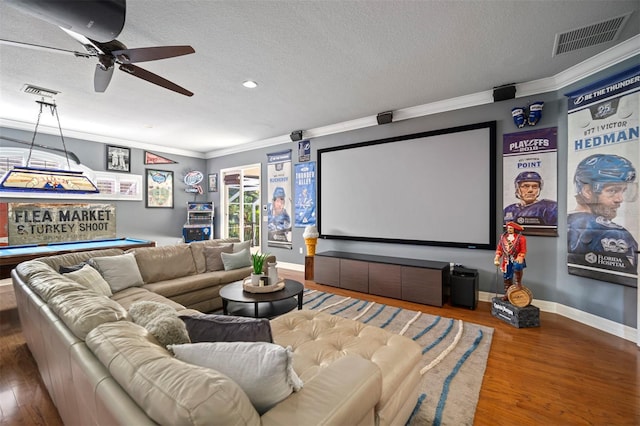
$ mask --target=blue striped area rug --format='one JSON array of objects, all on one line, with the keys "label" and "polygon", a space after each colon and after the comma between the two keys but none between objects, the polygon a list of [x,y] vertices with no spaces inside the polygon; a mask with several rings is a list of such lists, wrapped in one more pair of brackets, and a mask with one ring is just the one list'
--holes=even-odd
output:
[{"label": "blue striped area rug", "polygon": [[421,389],[416,398],[416,405],[407,425],[413,426],[432,425],[472,425],[493,334],[493,328],[447,318],[319,291],[306,289],[304,294],[303,309],[323,311],[327,313],[360,321],[412,339],[423,348]]}]

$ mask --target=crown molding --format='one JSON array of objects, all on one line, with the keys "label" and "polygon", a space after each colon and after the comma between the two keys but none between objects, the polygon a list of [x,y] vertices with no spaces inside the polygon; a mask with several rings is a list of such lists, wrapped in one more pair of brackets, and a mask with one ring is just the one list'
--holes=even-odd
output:
[{"label": "crown molding", "polygon": [[[516,85],[518,98],[559,90],[623,61],[640,54],[640,34],[616,45],[568,69],[550,77]],[[416,106],[401,109],[393,111],[393,122],[493,103],[493,90],[488,90],[472,94]],[[306,138],[319,137],[378,125],[375,115],[303,131]],[[290,141],[289,134],[264,140],[258,141],[232,148],[212,151],[205,155],[208,159],[288,142]]]},{"label": "crown molding", "polygon": [[610,67],[640,54],[640,35],[637,35],[570,68],[551,77],[537,80],[516,85],[517,89],[517,97],[522,97],[534,95],[562,89]]},{"label": "crown molding", "polygon": [[[195,151],[185,150],[177,148],[159,146],[154,144],[141,142],[118,138],[108,137],[101,135],[84,132],[76,131],[69,129],[63,129],[63,136],[84,140],[106,144],[121,145],[134,148],[151,151],[160,151],[164,153],[184,156],[205,159],[205,154]],[[21,121],[0,118],[0,127],[26,131],[33,133],[34,127],[33,123],[28,123]],[[59,128],[42,124],[38,126],[38,133],[41,133],[56,136],[60,136],[60,132]]]},{"label": "crown molding", "polygon": [[[619,63],[640,54],[640,34],[610,48],[570,68],[550,77],[516,85],[518,98],[559,90]],[[159,146],[152,144],[70,130],[64,130],[66,136],[108,144],[124,145],[129,147],[197,158],[210,159],[291,142],[288,134],[227,148],[220,149],[204,153],[176,148]],[[394,122],[493,103],[492,89],[485,91],[421,105],[394,110]],[[321,127],[305,130],[305,138],[313,138],[351,131],[378,125],[374,115]],[[27,131],[33,131],[33,124],[0,118],[0,126]],[[45,134],[56,135],[60,133],[57,128],[41,125],[38,130]]]}]

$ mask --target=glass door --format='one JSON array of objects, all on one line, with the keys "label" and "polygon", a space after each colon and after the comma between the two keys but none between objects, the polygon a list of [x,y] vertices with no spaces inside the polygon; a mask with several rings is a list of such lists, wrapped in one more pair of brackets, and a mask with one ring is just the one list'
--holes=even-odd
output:
[{"label": "glass door", "polygon": [[261,200],[260,193],[260,164],[220,171],[221,173],[221,190],[224,195],[222,201],[224,214],[223,229],[223,236],[229,238],[238,238],[242,241],[251,241],[251,246],[257,248],[251,251],[260,251]]}]

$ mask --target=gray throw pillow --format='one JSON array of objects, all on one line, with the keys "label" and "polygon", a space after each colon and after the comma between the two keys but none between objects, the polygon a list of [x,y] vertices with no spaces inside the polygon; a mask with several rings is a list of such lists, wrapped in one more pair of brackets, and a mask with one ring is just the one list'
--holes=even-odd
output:
[{"label": "gray throw pillow", "polygon": [[226,253],[222,252],[221,255],[222,261],[224,265],[224,270],[226,271],[238,269],[252,265],[250,253],[248,249],[245,249],[241,251],[236,253]]},{"label": "gray throw pillow", "polygon": [[203,342],[231,342],[235,341],[256,342],[260,341],[271,343],[273,342],[271,329],[269,320],[265,318],[260,319],[235,316],[208,314],[198,314],[200,315],[179,316],[185,324],[192,343]]},{"label": "gray throw pillow", "polygon": [[128,253],[122,255],[112,256],[96,257],[89,259],[88,263],[93,267],[97,269],[110,286],[113,294],[126,288],[139,286],[143,285],[143,280],[133,253]]},{"label": "gray throw pillow", "polygon": [[60,265],[59,268],[59,272],[60,274],[64,274],[77,271],[81,269],[88,263],[84,262],[81,262],[81,263],[74,265],[64,266],[66,265]]},{"label": "gray throw pillow", "polygon": [[217,246],[213,246],[205,247],[204,250],[206,269],[207,272],[219,271],[224,270],[224,265],[221,257],[221,253],[233,253],[233,246],[229,244],[230,245]]}]

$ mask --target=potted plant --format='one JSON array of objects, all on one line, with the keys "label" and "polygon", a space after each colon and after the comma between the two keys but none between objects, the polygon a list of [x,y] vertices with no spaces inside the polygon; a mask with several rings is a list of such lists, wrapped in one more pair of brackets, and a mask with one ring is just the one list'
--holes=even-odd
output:
[{"label": "potted plant", "polygon": [[264,276],[263,268],[269,253],[251,253],[252,267],[253,270],[251,276],[251,281],[252,285],[260,285],[261,281],[261,277]]}]

